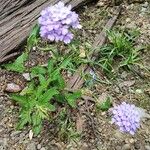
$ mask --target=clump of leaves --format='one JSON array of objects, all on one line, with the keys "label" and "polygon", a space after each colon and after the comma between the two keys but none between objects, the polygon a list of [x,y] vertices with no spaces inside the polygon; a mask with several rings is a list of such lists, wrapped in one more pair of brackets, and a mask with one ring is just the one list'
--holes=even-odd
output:
[{"label": "clump of leaves", "polygon": [[24,126],[28,124],[32,126],[32,129],[35,134],[39,134],[39,131],[40,133],[42,127],[42,123],[44,119],[50,119],[50,112],[52,112],[56,110],[56,105],[57,103],[66,104],[74,108],[76,107],[76,101],[81,95],[82,94],[78,91],[73,93],[68,92],[65,88],[65,82],[61,74],[62,69],[67,67],[68,63],[70,62],[70,58],[67,58],[62,62],[58,64],[54,59],[52,59],[48,62],[48,66],[44,67],[40,66],[37,66],[31,69],[31,75],[32,79],[27,88],[26,88],[19,94],[11,95],[11,99],[15,100],[20,106],[20,120],[18,125],[18,129],[22,129]]},{"label": "clump of leaves", "polygon": [[121,32],[113,30],[111,31],[107,31],[108,39],[109,40],[108,44],[104,45],[103,47],[99,49],[99,56],[100,56],[99,60],[97,64],[108,74],[111,74],[114,70],[114,66],[115,64],[116,68],[124,67],[128,67],[130,70],[130,66],[133,65],[138,65],[139,59],[140,61],[139,54],[139,50],[134,48],[135,40],[135,36],[138,34],[133,34],[131,33],[129,34],[125,32]]}]

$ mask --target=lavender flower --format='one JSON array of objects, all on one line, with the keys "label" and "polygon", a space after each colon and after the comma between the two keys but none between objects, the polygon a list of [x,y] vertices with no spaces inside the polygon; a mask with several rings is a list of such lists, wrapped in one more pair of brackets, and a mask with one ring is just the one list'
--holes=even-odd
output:
[{"label": "lavender flower", "polygon": [[45,38],[51,41],[57,41],[55,42],[62,41],[67,44],[70,43],[73,38],[73,34],[70,31],[71,28],[77,29],[81,29],[82,26],[79,23],[79,19],[78,14],[77,14],[73,11],[71,11],[71,5],[67,6],[65,6],[63,2],[58,2],[60,3],[56,4],[53,6],[48,7],[41,12],[41,15],[38,20],[40,27],[40,36],[43,38]]},{"label": "lavender flower", "polygon": [[122,132],[128,132],[133,135],[134,135],[138,127],[139,129],[140,125],[140,121],[142,116],[142,114],[139,108],[134,105],[132,105],[128,104],[124,102],[120,105],[116,106],[112,109],[113,118],[112,116],[112,123],[115,123],[119,128]]}]

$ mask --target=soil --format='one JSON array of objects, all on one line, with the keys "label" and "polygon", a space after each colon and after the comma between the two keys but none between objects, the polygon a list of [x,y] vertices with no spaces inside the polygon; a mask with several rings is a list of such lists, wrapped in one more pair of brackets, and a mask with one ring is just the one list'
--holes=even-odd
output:
[{"label": "soil", "polygon": [[[16,131],[15,127],[18,119],[18,114],[19,108],[9,99],[7,94],[0,96],[0,150],[71,150],[150,150],[150,119],[143,120],[141,127],[134,136],[125,133],[121,133],[115,125],[111,124],[110,112],[97,110],[95,101],[92,99],[87,99],[79,101],[78,106],[78,110],[73,110],[68,112],[70,119],[73,123],[73,127],[82,134],[74,138],[71,137],[66,140],[60,135],[58,126],[59,122],[57,119],[50,123],[46,121],[44,123],[44,127],[41,134],[36,137],[33,137],[30,141],[29,136],[30,128],[27,127],[21,131]],[[111,81],[111,84],[103,83],[105,76],[101,74],[98,68],[94,72],[100,80],[99,82],[95,81],[94,80],[90,86],[84,86],[83,91],[89,96],[95,95],[99,97],[98,100],[100,102],[108,96],[110,97],[113,105],[119,104],[124,101],[133,104],[146,110],[147,113],[150,114],[150,79],[149,81],[150,74],[144,69],[135,68],[132,70],[126,70],[122,69],[119,71],[115,80]],[[150,5],[147,1],[143,3],[125,4],[122,7],[122,12],[115,25],[114,28],[126,29],[131,30],[138,29],[140,32],[140,36],[136,40],[136,47],[144,46],[144,47],[141,53],[141,64],[150,69],[150,18],[149,20],[150,12]],[[115,7],[103,5],[102,6],[98,4],[91,4],[86,6],[79,11],[81,19],[81,24],[83,25],[83,29],[80,35],[82,35],[81,39],[93,43],[95,35],[100,33],[106,22],[113,14]]]}]

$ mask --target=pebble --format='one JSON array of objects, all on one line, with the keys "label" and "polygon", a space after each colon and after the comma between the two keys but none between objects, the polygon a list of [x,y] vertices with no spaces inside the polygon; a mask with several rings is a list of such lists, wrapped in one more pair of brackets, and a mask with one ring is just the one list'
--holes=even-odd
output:
[{"label": "pebble", "polygon": [[122,148],[122,150],[130,150],[131,149],[130,144],[125,144]]},{"label": "pebble", "polygon": [[129,141],[132,145],[135,141],[133,138],[129,140]]},{"label": "pebble", "polygon": [[131,18],[127,18],[126,21],[127,22],[131,22]]},{"label": "pebble", "polygon": [[40,150],[46,150],[43,146]]},{"label": "pebble", "polygon": [[146,9],[148,8],[142,7],[141,12],[146,12],[148,10]]},{"label": "pebble", "polygon": [[8,83],[6,87],[5,91],[9,92],[14,93],[21,91],[22,89],[20,86],[14,83]]},{"label": "pebble", "polygon": [[146,3],[142,4],[143,7],[148,7],[149,3],[148,2],[144,2]]},{"label": "pebble", "polygon": [[10,136],[13,137],[21,133],[21,131],[16,131],[12,132]]},{"label": "pebble", "polygon": [[38,144],[37,147],[38,150],[41,149],[42,146],[40,145],[42,144]]},{"label": "pebble", "polygon": [[3,138],[1,139],[0,140],[0,146],[4,148],[6,148],[8,139],[7,138]]},{"label": "pebble", "polygon": [[28,81],[30,81],[31,80],[30,75],[29,73],[24,73],[22,74],[24,78]]},{"label": "pebble", "polygon": [[150,145],[146,145],[145,148],[145,150],[150,150]]},{"label": "pebble", "polygon": [[36,146],[34,142],[30,143],[27,145],[27,146],[26,150],[36,150]]}]

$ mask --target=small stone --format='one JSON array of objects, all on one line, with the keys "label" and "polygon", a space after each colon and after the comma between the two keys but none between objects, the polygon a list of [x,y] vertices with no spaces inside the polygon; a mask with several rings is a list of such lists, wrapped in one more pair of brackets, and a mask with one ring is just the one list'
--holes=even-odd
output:
[{"label": "small stone", "polygon": [[97,7],[101,7],[105,5],[104,2],[98,2],[97,5]]},{"label": "small stone", "polygon": [[40,150],[46,150],[43,146]]},{"label": "small stone", "polygon": [[127,18],[126,21],[127,22],[131,22],[131,18]]},{"label": "small stone", "polygon": [[135,141],[133,138],[129,140],[129,141],[132,145]]},{"label": "small stone", "polygon": [[125,144],[122,148],[122,150],[130,150],[131,149],[130,144]]},{"label": "small stone", "polygon": [[22,74],[24,78],[28,81],[30,81],[31,80],[30,75],[29,73],[24,73]]},{"label": "small stone", "polygon": [[145,148],[145,150],[150,150],[150,145],[146,145]]},{"label": "small stone", "polygon": [[146,12],[147,8],[143,7],[142,6],[141,12]]},{"label": "small stone", "polygon": [[[1,147],[6,148],[8,139],[4,138],[0,139],[0,146],[3,146]],[[0,148],[0,150],[1,150],[1,149]],[[2,148],[2,150],[3,150],[3,149]]]},{"label": "small stone", "polygon": [[142,94],[144,92],[140,89],[136,89],[136,91],[135,92],[139,94]]},{"label": "small stone", "polygon": [[15,131],[13,132],[12,132],[10,136],[12,137],[16,137],[15,136],[20,134],[22,132],[20,131]]},{"label": "small stone", "polygon": [[11,83],[7,84],[5,91],[14,93],[15,91],[15,93],[21,91],[22,89],[20,86],[14,83]]},{"label": "small stone", "polygon": [[42,144],[38,144],[37,147],[38,150],[41,149],[42,146],[40,145]]},{"label": "small stone", "polygon": [[143,7],[148,7],[149,3],[148,2],[144,2],[146,3],[142,4]]},{"label": "small stone", "polygon": [[34,142],[30,143],[27,145],[27,146],[26,150],[36,150],[36,146]]}]

